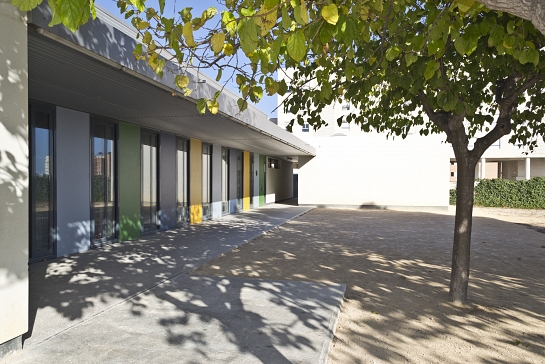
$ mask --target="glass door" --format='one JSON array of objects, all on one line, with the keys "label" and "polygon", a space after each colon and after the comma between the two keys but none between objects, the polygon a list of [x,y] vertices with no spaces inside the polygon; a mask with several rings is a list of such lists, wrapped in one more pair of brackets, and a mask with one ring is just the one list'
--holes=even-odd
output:
[{"label": "glass door", "polygon": [[177,169],[177,224],[181,226],[186,226],[189,222],[188,199],[188,182],[187,177],[188,173],[187,165],[188,167],[188,141],[178,137],[177,142],[176,167]]},{"label": "glass door", "polygon": [[30,110],[30,175],[30,250],[29,258],[31,262],[55,257],[56,249],[55,230],[56,226],[54,208],[55,194],[54,140],[53,136],[54,122],[54,109],[31,105]]},{"label": "glass door", "polygon": [[101,245],[114,240],[116,236],[116,175],[115,171],[116,167],[115,160],[115,125],[107,122],[92,121],[92,175],[91,188],[92,194],[91,213],[93,224],[93,245]]},{"label": "glass door", "polygon": [[222,214],[229,214],[229,149],[222,147],[222,161],[221,170],[222,176],[221,174],[222,181],[221,186],[222,184]]},{"label": "glass door", "polygon": [[157,205],[158,187],[158,134],[150,131],[142,130],[141,139],[141,187],[141,225],[143,233],[152,232],[158,228],[157,219],[158,203]]}]

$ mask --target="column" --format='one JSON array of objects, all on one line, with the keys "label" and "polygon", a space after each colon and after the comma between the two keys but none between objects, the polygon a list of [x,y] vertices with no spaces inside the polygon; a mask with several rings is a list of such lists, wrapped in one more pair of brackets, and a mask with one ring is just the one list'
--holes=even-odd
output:
[{"label": "column", "polygon": [[526,157],[525,162],[525,179],[527,180],[531,179],[531,164],[530,157]]},{"label": "column", "polygon": [[20,12],[7,0],[0,0],[0,93],[1,97],[0,118],[0,266],[0,356],[22,348],[22,336],[28,329],[28,321],[29,283],[28,279],[29,209],[28,183],[29,179],[28,136],[28,57],[26,12]]},{"label": "column", "polygon": [[480,175],[480,179],[482,179],[486,178],[486,160],[485,158],[481,158],[480,165],[481,163]]}]

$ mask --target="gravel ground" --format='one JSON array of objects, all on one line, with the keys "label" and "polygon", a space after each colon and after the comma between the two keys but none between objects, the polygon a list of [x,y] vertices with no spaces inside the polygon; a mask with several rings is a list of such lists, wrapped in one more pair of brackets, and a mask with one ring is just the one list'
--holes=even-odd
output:
[{"label": "gravel ground", "polygon": [[347,289],[329,358],[329,363],[545,363],[545,211],[476,208],[474,213],[469,301],[467,308],[448,303],[448,294],[454,217],[452,210],[439,213],[380,210],[316,209],[198,268],[191,274],[225,276],[254,277],[271,279],[345,283]]}]

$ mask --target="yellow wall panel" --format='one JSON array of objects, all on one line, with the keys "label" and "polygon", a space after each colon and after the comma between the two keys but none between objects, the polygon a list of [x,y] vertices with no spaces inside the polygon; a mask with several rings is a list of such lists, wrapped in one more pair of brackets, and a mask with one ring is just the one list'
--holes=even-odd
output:
[{"label": "yellow wall panel", "polygon": [[243,161],[243,210],[250,210],[250,172],[251,174],[250,167],[250,153],[244,150]]},{"label": "yellow wall panel", "polygon": [[189,158],[189,193],[190,215],[190,224],[194,224],[202,222],[202,141],[195,139],[190,139]]}]

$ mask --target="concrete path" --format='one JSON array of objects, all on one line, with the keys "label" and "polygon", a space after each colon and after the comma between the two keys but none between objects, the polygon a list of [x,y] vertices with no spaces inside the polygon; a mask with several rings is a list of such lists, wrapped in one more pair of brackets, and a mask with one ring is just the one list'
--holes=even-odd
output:
[{"label": "concrete path", "polygon": [[25,339],[23,351],[3,360],[10,363],[51,362],[92,362],[109,363],[132,362],[168,362],[201,363],[207,362],[268,363],[317,363],[326,358],[344,292],[344,285],[323,285],[314,283],[189,276],[184,273],[244,243],[309,210],[305,208],[276,204],[185,228],[159,233],[133,241],[110,245],[100,249],[31,265],[30,270],[30,330]]}]

